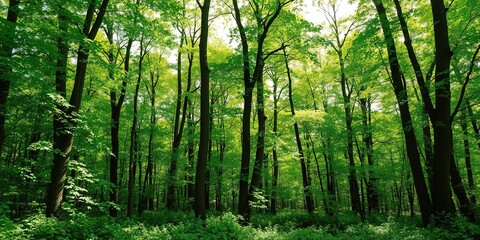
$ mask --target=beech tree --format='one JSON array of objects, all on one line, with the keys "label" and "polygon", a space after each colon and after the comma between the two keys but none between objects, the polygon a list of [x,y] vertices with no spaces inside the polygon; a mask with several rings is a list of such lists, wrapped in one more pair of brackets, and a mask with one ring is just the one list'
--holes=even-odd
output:
[{"label": "beech tree", "polygon": [[12,67],[7,61],[12,58],[13,54],[13,50],[15,41],[15,26],[17,22],[18,18],[19,5],[19,1],[15,0],[8,0],[8,9],[7,13],[6,22],[2,22],[2,34],[0,37],[0,56],[4,59],[0,65],[0,133],[0,158],[2,151],[3,144],[5,137],[5,126],[6,104],[10,86]]},{"label": "beech tree", "polygon": [[259,89],[257,86],[257,101],[260,100],[257,104],[259,127],[259,131],[257,145],[257,150],[252,178],[252,182],[253,186],[248,187],[248,181],[250,165],[250,122],[254,87],[257,82],[261,82],[263,77],[264,61],[277,50],[265,54],[263,47],[270,28],[284,6],[288,5],[292,0],[277,2],[267,10],[267,14],[262,12],[266,6],[261,5],[256,1],[251,6],[254,14],[258,32],[256,38],[257,48],[253,73],[251,71],[249,44],[247,40],[247,34],[241,18],[240,9],[237,1],[233,0],[233,15],[239,32],[242,49],[243,70],[244,92],[244,100],[242,124],[242,158],[240,176],[239,205],[238,209],[239,213],[243,218],[244,223],[248,223],[251,209],[248,201],[252,201],[253,191],[259,188],[260,179],[263,160],[264,148],[265,121],[263,101],[263,82]]},{"label": "beech tree", "polygon": [[209,133],[210,133],[209,128],[210,113],[209,108],[210,101],[209,100],[209,71],[207,54],[208,42],[209,13],[210,9],[210,0],[204,0],[202,5],[199,1],[198,4],[202,12],[200,34],[199,51],[201,78],[201,83],[200,87],[201,91],[201,100],[200,107],[201,105],[200,120],[200,140],[195,179],[195,217],[206,221],[205,198],[205,182],[208,153]]},{"label": "beech tree", "polygon": [[[182,220],[196,217],[205,220],[210,209],[214,215],[232,212],[244,226],[270,213],[282,218],[287,212],[309,211],[311,219],[361,215],[365,221],[372,217],[380,219],[387,215],[421,217],[424,223],[445,224],[459,215],[475,222],[480,133],[477,125],[479,116],[478,83],[480,43],[480,6],[473,0],[459,0],[445,5],[435,0],[412,4],[411,0],[379,1],[325,1],[321,2],[281,0],[203,1],[171,0],[158,2],[147,0],[113,2],[109,1],[63,2],[52,0],[37,3],[0,0],[0,81],[0,121],[3,125],[0,169],[0,214],[24,225],[47,206],[46,215],[60,217],[53,222],[102,215],[121,216],[123,211],[129,217],[142,220],[183,210]],[[205,221],[208,232],[216,222]]]},{"label": "beech tree", "polygon": [[408,97],[405,83],[402,79],[400,67],[398,60],[396,48],[389,22],[382,1],[374,0],[373,3],[377,11],[386,44],[391,75],[391,81],[397,101],[403,128],[408,158],[412,171],[415,188],[416,190],[424,224],[428,224],[430,216],[432,212],[432,205],[423,173],[419,152],[417,146],[417,142],[412,122],[408,101]]},{"label": "beech tree", "polygon": [[[46,202],[47,207],[46,216],[54,216],[59,214],[60,208],[63,201],[63,194],[66,176],[66,169],[73,143],[73,129],[76,125],[76,116],[80,109],[89,55],[89,42],[94,40],[100,27],[108,5],[109,0],[103,0],[97,11],[97,7],[94,0],[88,2],[88,7],[82,29],[83,39],[80,40],[78,51],[74,85],[67,105],[57,106],[58,110],[54,115],[54,127],[53,148],[57,150],[54,154],[53,164],[51,172],[51,179]],[[66,98],[66,70],[68,50],[68,43],[62,33],[57,42],[58,52],[56,80],[56,90],[62,98]],[[59,24],[60,32],[65,32],[68,25],[65,14],[60,8],[59,17]],[[96,18],[93,18],[96,12]]]}]

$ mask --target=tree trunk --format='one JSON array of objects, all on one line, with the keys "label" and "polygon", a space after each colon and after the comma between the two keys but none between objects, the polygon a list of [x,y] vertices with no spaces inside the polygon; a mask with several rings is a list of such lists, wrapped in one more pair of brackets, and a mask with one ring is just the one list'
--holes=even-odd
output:
[{"label": "tree trunk", "polygon": [[180,144],[181,135],[179,135],[180,129],[180,120],[182,100],[181,98],[182,94],[182,53],[183,49],[182,49],[184,41],[183,40],[184,34],[185,33],[181,32],[181,39],[179,48],[178,52],[177,63],[177,94],[175,116],[174,122],[173,137],[172,150],[170,162],[168,183],[167,194],[167,209],[172,210],[176,208],[175,204],[176,200],[175,198],[176,194],[176,185],[175,181],[176,173],[177,169],[178,151]]},{"label": "tree trunk", "polygon": [[[148,147],[147,166],[145,172],[144,182],[142,192],[140,196],[140,200],[138,210],[140,215],[142,214],[143,210],[147,209],[152,210],[153,201],[152,192],[153,194],[152,177],[153,173],[154,149],[153,143],[155,134],[154,133],[156,121],[155,101],[156,97],[156,87],[160,78],[159,73],[156,74],[152,71],[150,71],[150,89],[147,84],[147,91],[149,92],[150,102],[150,131],[149,136]],[[147,185],[149,190],[147,194]]]},{"label": "tree trunk", "polygon": [[[333,210],[330,205],[329,196],[329,195],[325,193],[325,191],[323,181],[321,176],[321,172],[319,162],[315,151],[315,147],[314,142],[309,131],[307,130],[307,137],[308,137],[307,141],[310,141],[311,149],[312,152],[314,157],[319,182],[321,193],[322,191],[322,200],[327,216],[333,216]],[[308,149],[309,145],[307,142],[307,147]]]},{"label": "tree trunk", "polygon": [[[55,150],[53,164],[51,171],[51,179],[47,196],[47,208],[46,213],[47,217],[58,215],[63,201],[63,193],[66,176],[66,170],[73,142],[73,133],[76,123],[75,119],[80,109],[89,54],[89,47],[87,41],[82,40],[79,47],[77,58],[77,62],[74,85],[69,102],[69,107],[60,107],[61,113],[57,111],[54,115],[54,129],[53,145]],[[92,0],[89,5],[84,23],[83,34],[88,40],[93,41],[98,31],[104,16],[109,0],[103,0],[97,13],[97,17],[93,23],[93,13],[96,11],[95,2]],[[57,67],[56,78],[58,81],[56,89],[62,97],[66,98],[66,86],[62,86],[66,80],[66,58],[68,50],[65,49],[68,44],[63,37],[59,37],[57,44],[59,55],[57,62]],[[59,18],[60,32],[67,30],[67,18],[60,10]]]},{"label": "tree trunk", "polygon": [[[59,149],[64,155],[54,151],[54,164],[51,170],[51,182],[47,194],[47,202],[46,217],[58,216],[63,198],[64,187],[66,178],[66,169],[73,139],[73,137],[68,137],[66,133],[67,129],[73,124],[70,119],[63,115],[67,112],[67,107],[57,103],[56,109],[57,107],[59,111],[54,112],[53,126],[54,134],[53,133],[54,144],[53,149]],[[67,17],[65,15],[64,10],[60,7],[58,14],[59,29],[60,31],[57,40],[57,46],[58,56],[56,64],[56,92],[66,99],[67,59],[68,61],[69,44],[65,36],[68,29]]]},{"label": "tree trunk", "polygon": [[[253,77],[257,85],[257,110],[258,128],[257,139],[256,152],[254,165],[249,191],[249,196],[248,198],[249,202],[255,202],[254,192],[257,192],[261,190],[261,185],[262,171],[264,159],[265,149],[264,143],[265,143],[265,127],[266,118],[264,108],[264,92],[263,71],[264,67],[263,58],[262,47],[260,46],[257,51],[257,55],[256,64]],[[247,215],[249,218],[251,209],[249,206]],[[249,219],[247,217],[247,222]]]},{"label": "tree trunk", "polygon": [[[18,19],[18,15],[19,7],[18,9],[19,1],[17,0],[9,0],[6,23],[4,23],[5,29],[2,29],[1,34],[0,53],[0,57],[3,59],[0,63],[0,158],[1,156],[4,140],[6,136],[5,129],[6,107],[7,98],[9,93],[11,76],[9,76],[12,72],[12,66],[8,64],[6,60],[12,58],[13,54],[14,42],[10,40],[15,38],[16,32],[15,27]],[[57,47],[61,47],[58,44],[61,44],[57,42]],[[59,37],[59,41],[63,37]],[[64,19],[64,15],[58,17],[63,17]]]},{"label": "tree trunk", "polygon": [[195,202],[194,207],[195,213],[195,217],[206,221],[205,196],[205,186],[207,162],[208,156],[209,128],[209,112],[210,114],[209,105],[209,68],[207,59],[209,16],[210,4],[210,0],[204,0],[204,4],[200,6],[202,12],[201,19],[201,29],[199,49],[200,68],[201,78],[201,87],[200,131],[200,141],[196,171],[195,182]]},{"label": "tree trunk", "polygon": [[138,107],[139,89],[142,78],[143,64],[143,60],[147,52],[148,44],[145,44],[143,35],[141,35],[140,42],[140,54],[136,86],[135,89],[133,103],[133,118],[131,130],[130,141],[129,167],[128,187],[127,208],[127,217],[131,217],[133,213],[133,197],[135,193],[134,190],[134,186],[136,166],[136,162],[139,157],[137,156],[138,144],[137,121],[138,123]]},{"label": "tree trunk", "polygon": [[468,110],[464,109],[460,112],[460,118],[462,131],[464,140],[463,141],[464,145],[465,159],[465,164],[467,172],[467,176],[469,191],[470,199],[471,203],[475,205],[476,203],[475,190],[475,186],[473,177],[473,173],[471,164],[470,145],[468,138],[469,134],[468,133],[466,115],[467,115],[466,111]]},{"label": "tree trunk", "polygon": [[272,78],[273,84],[274,109],[273,116],[273,128],[274,140],[272,150],[273,168],[272,183],[272,187],[270,201],[270,212],[275,215],[277,210],[277,201],[276,197],[278,181],[279,171],[279,165],[277,153],[278,131],[278,115],[280,111],[278,108],[278,102],[280,98],[281,93],[283,89],[278,92],[278,78]]},{"label": "tree trunk", "polygon": [[193,141],[193,137],[195,133],[194,121],[193,108],[193,104],[191,104],[191,100],[189,100],[189,106],[188,110],[189,112],[187,116],[188,120],[187,119],[188,129],[187,154],[188,154],[187,158],[188,160],[186,172],[187,188],[187,192],[188,208],[193,208],[193,204],[194,196],[195,189],[193,175],[194,177],[194,150],[195,144]]},{"label": "tree trunk", "polygon": [[352,91],[348,90],[347,81],[345,74],[344,60],[341,48],[338,48],[337,53],[339,58],[340,66],[340,74],[342,93],[344,104],[344,109],[345,119],[347,134],[347,156],[350,168],[348,178],[350,190],[350,198],[351,202],[352,210],[357,213],[361,213],[360,196],[358,183],[356,174],[354,158],[353,153],[353,134],[352,125],[351,98],[351,92]]},{"label": "tree trunk", "polygon": [[373,141],[371,129],[371,106],[370,97],[361,97],[360,100],[360,105],[362,112],[363,138],[364,143],[368,166],[369,167],[368,174],[369,177],[367,183],[367,195],[368,209],[369,213],[372,211],[378,214],[379,210],[379,196],[376,188],[376,184],[377,179],[373,170],[374,166],[373,153]]},{"label": "tree trunk", "polygon": [[[263,75],[263,68],[264,62],[268,56],[264,58],[263,55],[263,45],[269,29],[274,21],[278,16],[282,8],[291,1],[278,2],[275,11],[263,18],[260,7],[257,2],[254,2],[252,6],[254,9],[258,32],[256,40],[257,40],[257,53],[254,74],[255,79],[251,80],[250,72],[249,53],[247,38],[246,33],[241,20],[240,10],[238,6],[237,0],[232,0],[234,8],[234,18],[239,31],[242,48],[243,71],[244,89],[244,103],[242,125],[242,157],[240,177],[239,203],[238,212],[243,219],[241,219],[242,224],[248,224],[250,216],[249,195],[248,182],[250,159],[250,120],[251,114],[252,96],[255,84],[259,76]],[[264,122],[264,118],[259,120]],[[259,156],[259,158],[263,158],[263,156]],[[252,177],[252,182],[254,182]]]},{"label": "tree trunk", "polygon": [[424,107],[423,108],[422,118],[423,122],[423,128],[422,126],[425,152],[425,165],[430,187],[432,188],[433,185],[432,180],[432,165],[434,161],[434,153],[433,146],[431,138],[431,133],[430,126],[428,120],[428,115],[432,110],[431,108],[433,107],[431,101],[428,88],[430,79],[433,69],[435,65],[432,63],[430,70],[427,74],[427,79],[425,79],[421,68],[415,53],[407,24],[405,19],[403,13],[399,0],[394,0],[397,16],[399,20],[401,27],[404,39],[405,39],[404,44],[407,50],[409,58],[417,80],[417,82],[419,85]]},{"label": "tree trunk", "polygon": [[[475,215],[473,211],[474,206],[471,204],[461,178],[460,173],[457,167],[454,156],[452,151],[450,164],[449,168],[450,182],[455,195],[456,195],[458,201],[459,209],[462,215],[469,219],[470,222],[475,222]],[[453,200],[451,200],[451,204],[454,205]],[[453,150],[453,145],[452,148]]]},{"label": "tree trunk", "polygon": [[[309,170],[306,164],[305,165],[305,160],[301,141],[299,132],[298,123],[294,121],[294,127],[295,135],[297,146],[300,162],[302,173],[302,179],[304,191],[304,198],[306,205],[308,213],[313,213],[314,209],[314,205],[313,196],[310,189],[311,183],[309,177]],[[287,54],[285,48],[283,48],[283,54],[286,68],[287,72],[289,92],[289,96],[290,108],[292,116],[293,118],[295,115],[294,106],[292,94],[292,81],[290,73],[290,69],[289,67]]]},{"label": "tree trunk", "polygon": [[450,165],[453,148],[453,139],[450,119],[451,107],[450,76],[450,62],[452,53],[449,46],[448,25],[446,17],[446,9],[443,0],[431,0],[433,19],[435,42],[435,60],[436,64],[435,79],[435,113],[431,117],[432,124],[434,131],[434,154],[435,160],[432,166],[432,180],[435,184],[431,187],[431,192],[433,212],[435,215],[452,214],[455,212],[455,208],[451,203],[450,198]]},{"label": "tree trunk", "polygon": [[249,52],[247,39],[245,30],[241,21],[240,11],[238,5],[237,0],[232,0],[235,13],[234,17],[240,36],[242,48],[243,71],[244,91],[244,100],[242,120],[242,134],[241,136],[242,146],[241,167],[240,172],[239,189],[238,214],[242,217],[241,222],[244,224],[248,223],[249,215],[248,190],[248,183],[250,164],[250,152],[251,148],[250,135],[250,123],[252,106],[253,92],[255,82],[250,80],[250,73]]},{"label": "tree trunk", "polygon": [[[219,120],[219,125],[221,133],[221,135],[220,139],[217,144],[217,146],[219,153],[219,165],[216,170],[217,174],[216,189],[215,206],[215,210],[218,211],[222,211],[224,210],[222,198],[223,170],[226,143],[225,145],[225,129],[224,120],[222,116]],[[225,101],[223,105],[226,105]]]},{"label": "tree trunk", "polygon": [[[333,155],[331,143],[331,137],[328,135],[325,137],[321,134],[323,150],[322,154],[324,158],[326,173],[328,197],[327,201],[331,211],[332,216],[335,211],[336,199],[337,201],[336,194],[336,189],[335,176],[333,164]],[[323,100],[323,107],[325,112],[328,113],[328,105],[326,100]]]},{"label": "tree trunk", "polygon": [[[117,94],[115,90],[110,91],[111,120],[111,144],[112,152],[110,155],[110,167],[109,171],[110,177],[110,182],[112,185],[112,189],[110,193],[110,201],[111,205],[109,208],[109,214],[113,217],[117,216],[117,209],[114,205],[118,203],[118,166],[119,144],[119,138],[120,116],[121,110],[125,97],[127,81],[126,73],[122,81],[122,87],[120,95],[117,103]],[[124,70],[127,74],[129,70],[130,55],[133,39],[129,39],[126,48],[124,66]],[[113,30],[111,26],[108,26],[106,32],[107,37],[110,45],[114,45],[113,38]],[[109,50],[108,56],[109,64],[113,65],[115,62],[113,50]],[[109,70],[109,78],[114,80],[115,78],[112,66]]]},{"label": "tree trunk", "polygon": [[432,212],[432,203],[429,196],[427,187],[424,176],[419,153],[417,147],[417,141],[415,135],[409,108],[408,99],[405,83],[402,81],[400,67],[397,56],[395,44],[391,29],[387,17],[386,12],[381,0],[372,0],[375,6],[379,17],[385,40],[388,53],[388,56],[391,73],[392,83],[397,100],[398,107],[399,107],[402,126],[404,133],[408,157],[418,198],[420,208],[423,221],[425,225],[429,223],[429,219]]}]

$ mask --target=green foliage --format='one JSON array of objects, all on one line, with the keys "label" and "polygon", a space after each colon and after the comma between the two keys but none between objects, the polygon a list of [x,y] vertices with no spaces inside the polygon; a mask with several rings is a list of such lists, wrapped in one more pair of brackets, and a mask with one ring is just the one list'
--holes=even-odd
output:
[{"label": "green foliage", "polygon": [[444,228],[434,227],[421,228],[415,218],[396,218],[378,215],[368,217],[371,222],[360,223],[357,216],[350,214],[341,214],[337,217],[324,217],[317,214],[310,214],[296,212],[284,213],[278,216],[266,215],[256,215],[253,226],[244,227],[238,224],[236,216],[231,213],[209,217],[205,223],[193,218],[192,212],[184,213],[162,212],[162,214],[154,213],[145,213],[144,217],[135,219],[103,217],[91,217],[81,214],[77,214],[63,219],[47,218],[40,214],[32,215],[18,222],[13,222],[4,216],[0,218],[0,239],[177,239],[243,239],[339,239],[357,240],[369,239],[373,240],[394,239],[478,239],[480,235],[480,229],[477,224],[470,223],[461,218],[454,219],[449,226]]}]

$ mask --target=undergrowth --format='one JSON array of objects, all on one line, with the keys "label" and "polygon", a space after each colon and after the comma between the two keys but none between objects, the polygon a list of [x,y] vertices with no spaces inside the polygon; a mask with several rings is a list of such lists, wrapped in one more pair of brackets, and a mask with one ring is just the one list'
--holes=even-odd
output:
[{"label": "undergrowth", "polygon": [[21,220],[13,221],[5,217],[0,216],[0,239],[143,239],[239,239],[243,240],[258,239],[344,239],[352,240],[363,239],[379,240],[384,239],[480,239],[480,227],[461,218],[457,218],[448,225],[441,228],[435,227],[422,228],[417,218],[397,218],[385,216],[372,216],[368,218],[366,223],[360,223],[358,216],[350,214],[338,214],[334,217],[327,217],[317,214],[309,214],[298,212],[285,212],[275,216],[266,214],[255,214],[250,226],[244,227],[238,224],[236,216],[231,213],[226,213],[222,215],[214,214],[208,218],[204,225],[200,220],[195,220],[191,212],[146,212],[142,216],[131,219],[123,217],[113,218],[106,216],[88,216],[84,214],[65,216],[60,219],[44,217],[43,214],[33,214]]}]

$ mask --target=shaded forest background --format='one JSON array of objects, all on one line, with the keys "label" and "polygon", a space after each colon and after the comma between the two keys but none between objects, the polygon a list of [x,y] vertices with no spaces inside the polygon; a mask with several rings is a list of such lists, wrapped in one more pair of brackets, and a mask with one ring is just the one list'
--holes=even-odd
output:
[{"label": "shaded forest background", "polygon": [[479,94],[480,6],[476,0],[418,2],[407,0],[389,2],[380,0],[343,2],[334,0],[309,2],[286,0],[264,1],[149,1],[60,1],[50,0],[27,2],[10,0],[1,2],[0,62],[0,214],[13,220],[40,212],[57,217],[78,213],[133,217],[156,211],[194,211],[197,218],[206,219],[207,211],[232,212],[243,226],[256,214],[285,212],[299,210],[334,217],[350,211],[363,222],[373,214],[421,216],[423,224],[448,222],[452,216],[460,215],[475,223],[478,218],[477,200],[480,165]]}]

